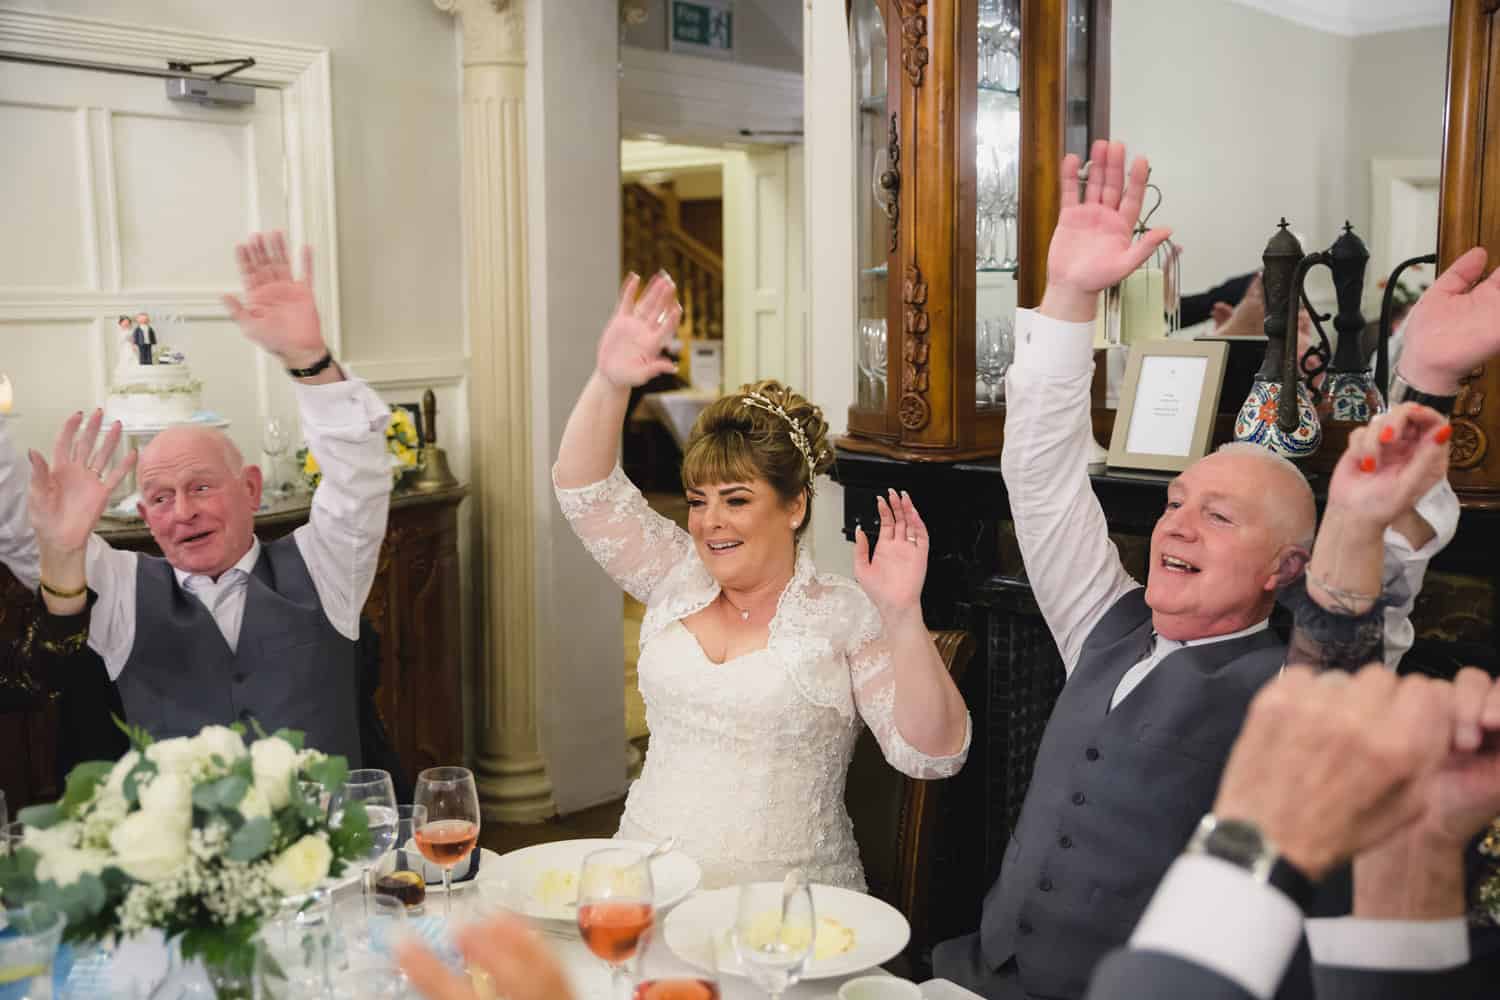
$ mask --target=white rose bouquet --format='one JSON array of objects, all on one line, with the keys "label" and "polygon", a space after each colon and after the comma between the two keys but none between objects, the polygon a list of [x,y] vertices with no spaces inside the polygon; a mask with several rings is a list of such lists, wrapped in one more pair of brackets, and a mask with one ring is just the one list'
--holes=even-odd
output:
[{"label": "white rose bouquet", "polygon": [[142,729],[124,726],[134,748],[117,762],[87,762],[72,769],[61,801],[20,811],[25,828],[21,846],[0,861],[0,895],[9,907],[38,899],[67,914],[66,940],[91,943],[158,927],[168,939],[179,938],[183,959],[198,958],[228,980],[249,980],[254,962],[254,938],[263,920],[277,912],[284,898],[308,892],[369,851],[367,815],[357,801],[345,805],[337,829],[330,826],[311,781],[332,793],[345,782],[346,760],[303,747],[303,734],[285,729],[269,735],[252,723],[258,738],[246,746],[244,726],[208,726],[195,737],[153,741]]}]

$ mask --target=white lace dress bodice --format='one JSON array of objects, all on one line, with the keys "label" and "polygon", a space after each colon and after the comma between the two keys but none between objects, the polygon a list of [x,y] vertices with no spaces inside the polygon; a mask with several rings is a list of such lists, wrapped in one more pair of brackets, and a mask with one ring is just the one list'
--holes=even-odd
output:
[{"label": "white lace dress bodice", "polygon": [[942,778],[957,772],[968,753],[969,734],[959,752],[946,758],[924,755],[904,740],[894,723],[894,673],[877,611],[859,587],[845,577],[816,573],[805,550],[799,551],[794,575],[779,599],[766,648],[718,664],[709,659],[682,620],[711,603],[720,592],[685,531],[654,512],[617,467],[608,479],[579,489],[556,490],[563,512],[592,555],[616,581],[645,605],[638,672],[651,739],[642,774],[629,791],[619,836],[653,841],[674,835],[704,870],[703,888],[781,878],[791,867],[801,867],[814,882],[865,890],[864,876],[844,799],[845,779],[861,722],[869,725],[889,763],[917,778]]}]

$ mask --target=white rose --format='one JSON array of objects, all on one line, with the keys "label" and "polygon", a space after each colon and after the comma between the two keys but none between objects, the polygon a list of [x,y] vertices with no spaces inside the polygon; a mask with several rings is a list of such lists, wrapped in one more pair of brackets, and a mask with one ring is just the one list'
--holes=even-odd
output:
[{"label": "white rose", "polygon": [[108,843],[109,837],[115,826],[124,819],[131,809],[122,795],[111,792],[107,789],[102,789],[88,813],[85,820],[82,840],[85,847],[104,848]]},{"label": "white rose", "polygon": [[151,744],[145,751],[146,757],[156,764],[161,773],[187,774],[202,755],[199,744],[190,738],[181,737],[159,741]]},{"label": "white rose", "polygon": [[105,791],[112,795],[123,797],[125,781],[129,774],[141,760],[141,754],[132,749],[122,757],[113,767],[105,782]]},{"label": "white rose", "polygon": [[290,783],[297,766],[298,752],[287,742],[278,738],[267,738],[256,741],[250,748],[255,784],[260,786],[272,808],[278,810],[286,806],[290,799]]},{"label": "white rose", "polygon": [[168,825],[185,827],[190,824],[192,804],[192,787],[185,775],[173,773],[163,773],[154,778],[142,791],[140,797],[140,812]]},{"label": "white rose", "polygon": [[237,760],[245,756],[247,752],[243,738],[228,727],[220,726],[206,726],[194,739],[202,757],[208,758],[216,754],[227,764],[231,765]]},{"label": "white rose", "polygon": [[76,822],[69,821],[57,823],[45,829],[28,825],[23,828],[23,846],[33,850],[44,857],[50,854],[75,848],[80,840],[81,826]]},{"label": "white rose", "polygon": [[52,880],[61,888],[72,884],[85,874],[98,874],[112,861],[108,852],[100,850],[72,848],[65,848],[43,854],[38,863],[35,876],[40,881]]},{"label": "white rose", "polygon": [[142,811],[129,815],[110,835],[110,845],[115,854],[117,866],[131,877],[143,882],[156,882],[174,875],[189,861],[188,840],[189,814],[182,823],[162,823],[163,814]]},{"label": "white rose", "polygon": [[269,800],[258,784],[251,784],[237,808],[242,816],[246,821],[261,817],[269,817],[272,811]]},{"label": "white rose", "polygon": [[285,895],[294,895],[307,892],[315,887],[327,877],[333,856],[331,849],[325,836],[321,834],[311,834],[303,837],[275,859],[267,875],[268,882],[276,889]]}]

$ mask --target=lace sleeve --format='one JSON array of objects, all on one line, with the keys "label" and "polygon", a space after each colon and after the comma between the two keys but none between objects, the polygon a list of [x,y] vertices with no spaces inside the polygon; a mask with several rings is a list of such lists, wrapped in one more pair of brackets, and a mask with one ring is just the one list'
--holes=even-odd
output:
[{"label": "lace sleeve", "polygon": [[639,601],[648,604],[651,593],[671,569],[691,555],[691,538],[673,522],[652,510],[643,496],[617,464],[608,477],[596,483],[573,489],[557,487],[554,474],[554,488],[562,512],[590,554],[619,585]]},{"label": "lace sleeve", "polygon": [[921,779],[945,778],[957,773],[965,762],[972,737],[972,722],[966,712],[963,746],[954,755],[933,757],[917,750],[900,734],[895,721],[895,675],[891,653],[885,640],[878,612],[864,599],[864,607],[855,619],[858,623],[850,648],[849,659],[851,683],[859,713],[874,735],[887,761],[898,770],[911,777]]}]

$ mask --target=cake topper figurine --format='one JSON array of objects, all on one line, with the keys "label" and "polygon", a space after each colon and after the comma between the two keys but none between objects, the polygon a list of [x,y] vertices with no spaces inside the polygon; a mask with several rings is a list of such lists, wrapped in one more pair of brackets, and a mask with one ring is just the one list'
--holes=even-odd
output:
[{"label": "cake topper figurine", "polygon": [[153,348],[157,343],[157,337],[150,323],[150,316],[143,312],[135,315],[135,325],[132,336],[133,342],[138,352],[139,364],[146,366],[153,365]]}]

